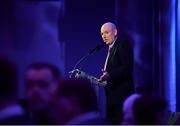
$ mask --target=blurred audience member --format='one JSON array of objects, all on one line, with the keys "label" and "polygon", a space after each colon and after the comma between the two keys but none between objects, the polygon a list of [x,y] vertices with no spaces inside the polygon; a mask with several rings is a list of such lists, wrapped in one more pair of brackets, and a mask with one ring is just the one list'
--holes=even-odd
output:
[{"label": "blurred audience member", "polygon": [[27,114],[29,116],[30,116],[30,112],[28,104],[26,99],[19,99],[18,102],[19,104],[24,110]]},{"label": "blurred audience member", "polygon": [[0,124],[3,125],[11,125],[15,124],[18,125],[23,124],[21,125],[31,124],[31,122],[27,115],[25,113],[24,109],[19,105],[17,100],[18,78],[18,73],[16,65],[14,64],[8,59],[2,56],[0,56]]},{"label": "blurred audience member", "polygon": [[82,79],[74,79],[70,78],[72,79],[65,79],[60,82],[59,87],[57,90],[56,96],[54,98],[54,116],[52,116],[55,120],[57,125],[58,124],[79,125],[82,124],[82,125],[107,124],[105,120],[100,117],[98,110],[97,99],[94,89],[88,80]]},{"label": "blurred audience member", "polygon": [[168,114],[167,105],[166,101],[162,99],[152,95],[148,94],[134,94],[129,97],[128,97],[124,103],[123,108],[124,116],[123,123],[121,124],[132,125],[160,125],[167,124],[168,122]]},{"label": "blurred audience member", "polygon": [[33,122],[36,124],[52,124],[49,121],[48,114],[49,116],[49,110],[51,109],[50,102],[52,98],[54,92],[57,87],[57,81],[60,79],[61,75],[61,74],[58,68],[57,68],[53,65],[46,63],[37,63],[29,66],[27,69],[25,80],[26,84],[26,92],[29,109],[30,110],[32,114]]},{"label": "blurred audience member", "polygon": [[169,120],[170,122],[168,123],[171,123],[173,125],[180,125],[180,112],[176,112],[175,115],[174,119],[175,118],[176,119]]}]

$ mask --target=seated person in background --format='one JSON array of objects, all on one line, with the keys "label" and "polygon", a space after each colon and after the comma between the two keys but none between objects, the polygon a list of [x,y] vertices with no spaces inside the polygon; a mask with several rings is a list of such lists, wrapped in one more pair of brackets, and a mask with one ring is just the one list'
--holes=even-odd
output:
[{"label": "seated person in background", "polygon": [[59,69],[57,68],[53,65],[46,63],[36,63],[31,65],[27,68],[25,80],[26,86],[26,93],[29,109],[32,114],[33,123],[38,124],[51,124],[51,123],[48,116],[49,114],[49,110],[51,109],[50,102],[52,98],[54,92],[57,87],[57,83],[61,76]]},{"label": "seated person in background", "polygon": [[29,117],[31,114],[29,110],[29,107],[26,99],[20,99],[19,98],[18,103],[24,110],[27,114]]},{"label": "seated person in background", "polygon": [[100,117],[98,110],[97,99],[94,89],[88,80],[84,79],[74,79],[70,78],[72,79],[65,79],[61,81],[57,90],[56,94],[54,98],[53,109],[54,107],[53,115],[50,117],[53,117],[56,124],[63,124],[74,125],[78,125],[82,124],[82,125],[107,124],[105,120]]},{"label": "seated person in background", "polygon": [[16,65],[9,60],[2,56],[0,56],[0,125],[24,125],[31,124],[31,121],[25,113],[24,109],[19,105],[17,100],[18,84],[18,71]]},{"label": "seated person in background", "polygon": [[166,101],[158,97],[148,94],[133,94],[126,99],[123,105],[123,110],[124,114],[123,123],[121,124],[128,125],[162,125],[167,124],[168,120],[168,114],[167,105]]}]

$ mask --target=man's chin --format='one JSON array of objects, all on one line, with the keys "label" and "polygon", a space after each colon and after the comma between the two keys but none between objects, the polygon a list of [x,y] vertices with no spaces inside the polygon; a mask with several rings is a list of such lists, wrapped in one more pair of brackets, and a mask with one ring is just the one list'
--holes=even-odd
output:
[{"label": "man's chin", "polygon": [[106,43],[106,45],[111,45],[111,43]]},{"label": "man's chin", "polygon": [[109,42],[105,42],[106,45],[110,45],[110,43]]}]

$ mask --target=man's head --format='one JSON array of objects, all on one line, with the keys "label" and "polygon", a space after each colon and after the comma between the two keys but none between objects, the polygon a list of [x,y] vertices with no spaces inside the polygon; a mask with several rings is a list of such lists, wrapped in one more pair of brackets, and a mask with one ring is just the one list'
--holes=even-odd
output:
[{"label": "man's head", "polygon": [[123,114],[124,112],[123,117],[123,124],[131,125],[135,123],[134,115],[133,111],[133,107],[136,100],[142,96],[139,94],[134,94],[130,96],[124,101],[123,106]]},{"label": "man's head", "polygon": [[18,73],[16,65],[11,61],[4,56],[0,56],[0,99],[3,100],[8,100],[15,99],[17,94],[18,81],[17,77],[18,79]]},{"label": "man's head", "polygon": [[60,82],[54,101],[54,106],[53,108],[55,109],[54,114],[55,115],[54,120],[55,118],[58,124],[63,124],[80,115],[87,112],[97,111],[98,110],[97,101],[96,95],[94,89],[88,80],[80,79],[65,79]]},{"label": "man's head", "polygon": [[132,125],[132,124],[139,125],[148,125],[146,124],[153,125],[158,125],[167,124],[167,104],[165,100],[160,98],[159,97],[148,94],[134,94],[132,95],[126,99],[123,106],[124,118],[123,124],[127,124]]},{"label": "man's head", "polygon": [[32,111],[42,111],[46,109],[48,107],[55,89],[57,86],[57,82],[61,75],[60,76],[60,71],[53,65],[46,63],[37,63],[29,66],[27,69],[25,80],[26,84],[26,91],[28,103]]},{"label": "man's head", "polygon": [[108,23],[103,24],[101,28],[101,35],[103,40],[107,45],[111,45],[115,40],[117,36],[117,29],[115,25],[116,24],[114,24],[110,22],[106,22]]}]

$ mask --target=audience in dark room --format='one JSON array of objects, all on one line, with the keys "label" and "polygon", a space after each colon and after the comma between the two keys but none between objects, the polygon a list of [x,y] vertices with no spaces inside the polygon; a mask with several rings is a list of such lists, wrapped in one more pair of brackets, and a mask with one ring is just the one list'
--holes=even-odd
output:
[{"label": "audience in dark room", "polygon": [[[25,76],[26,92],[27,99],[24,99],[19,102],[17,96],[18,74],[18,70],[15,64],[11,61],[6,58],[1,56],[0,59],[0,118],[0,124],[22,124],[24,125],[29,124],[33,124],[38,125],[43,124],[76,125],[97,125],[112,124],[101,116],[98,109],[97,97],[94,88],[89,80],[83,79],[67,78],[63,78],[58,68],[53,65],[45,63],[35,63],[31,65],[27,68]],[[168,106],[167,102],[163,99],[148,93],[147,94],[143,93],[137,93],[130,96],[126,99],[123,105],[123,110],[124,116],[122,125],[144,125],[148,124],[155,125],[168,124],[168,113],[167,115]]]},{"label": "audience in dark room", "polygon": [[54,108],[54,116],[51,116],[56,120],[56,124],[60,124],[77,125],[98,125],[109,124],[104,120],[106,119],[101,118],[101,117],[98,111],[98,107],[96,94],[94,90],[94,89],[89,81],[85,79],[74,79],[70,78],[72,79],[65,79],[61,81],[57,90],[56,94],[54,98],[54,103],[52,108]]},{"label": "audience in dark room", "polygon": [[154,96],[151,94],[134,94],[130,96],[125,100],[123,107],[124,116],[122,125],[159,125],[167,125],[168,123],[168,107],[167,102],[163,99],[156,96]]},{"label": "audience in dark room", "polygon": [[26,88],[26,92],[27,100],[33,121],[33,123],[38,124],[51,124],[48,119],[49,111],[51,108],[50,103],[53,96],[53,94],[58,85],[58,82],[61,77],[61,74],[59,70],[53,65],[46,63],[36,63],[29,66],[28,66],[25,77]]},{"label": "audience in dark room", "polygon": [[22,107],[18,103],[17,99],[18,99],[17,95],[18,91],[17,86],[18,88],[18,69],[14,62],[13,62],[9,59],[8,59],[4,56],[0,56],[0,125],[10,125],[14,124],[17,125],[21,125],[32,124],[32,122]]}]

